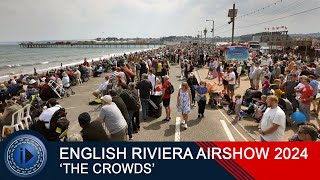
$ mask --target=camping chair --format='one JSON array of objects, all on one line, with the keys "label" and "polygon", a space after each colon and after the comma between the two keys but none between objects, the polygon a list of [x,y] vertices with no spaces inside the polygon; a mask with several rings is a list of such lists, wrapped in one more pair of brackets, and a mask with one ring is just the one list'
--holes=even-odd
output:
[{"label": "camping chair", "polygon": [[11,134],[12,133],[15,131],[24,130],[24,125],[23,127],[22,119],[24,115],[24,108],[16,112],[12,115],[12,120],[11,125],[4,125],[2,129],[2,138],[4,138],[8,135],[5,133],[7,128],[8,129],[9,129]]}]

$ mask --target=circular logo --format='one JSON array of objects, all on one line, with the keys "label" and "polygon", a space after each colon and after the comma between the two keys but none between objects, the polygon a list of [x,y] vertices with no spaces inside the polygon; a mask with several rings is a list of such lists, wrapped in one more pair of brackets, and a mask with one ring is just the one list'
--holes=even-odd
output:
[{"label": "circular logo", "polygon": [[31,177],[35,175],[40,172],[44,167],[46,163],[47,158],[47,154],[46,149],[43,143],[39,139],[34,136],[30,135],[21,135],[16,137],[10,141],[5,150],[5,160],[7,168],[14,174],[20,177]]}]

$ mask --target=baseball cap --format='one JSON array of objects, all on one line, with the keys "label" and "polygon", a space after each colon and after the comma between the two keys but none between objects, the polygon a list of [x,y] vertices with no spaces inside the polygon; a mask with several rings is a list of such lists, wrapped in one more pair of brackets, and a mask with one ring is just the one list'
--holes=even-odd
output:
[{"label": "baseball cap", "polygon": [[106,95],[102,97],[101,96],[101,100],[107,103],[108,104],[112,102],[112,97],[110,95]]}]

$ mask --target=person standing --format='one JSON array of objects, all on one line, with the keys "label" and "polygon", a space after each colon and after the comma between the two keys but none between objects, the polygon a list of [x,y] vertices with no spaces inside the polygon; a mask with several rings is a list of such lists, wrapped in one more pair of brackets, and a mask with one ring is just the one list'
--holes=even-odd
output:
[{"label": "person standing", "polygon": [[196,95],[200,97],[199,101],[198,102],[198,118],[204,118],[204,115],[206,103],[207,102],[206,95],[208,92],[208,88],[206,87],[206,83],[205,81],[201,81],[200,84],[201,85],[196,88]]},{"label": "person standing", "polygon": [[260,79],[262,72],[263,69],[260,67],[259,63],[255,63],[255,68],[252,73],[253,88],[256,90],[259,90],[259,85]]},{"label": "person standing", "polygon": [[242,72],[242,67],[240,63],[237,63],[236,67],[236,71],[238,76],[237,75],[237,80],[238,88],[240,85],[241,77],[240,79]]},{"label": "person standing", "polygon": [[162,88],[163,100],[163,105],[165,108],[166,114],[166,118],[162,121],[170,121],[171,119],[170,115],[171,115],[170,103],[171,95],[169,92],[169,87],[171,83],[169,80],[169,77],[170,76],[166,75],[163,77],[164,81]]},{"label": "person standing", "polygon": [[[138,133],[139,130],[140,132],[140,115],[139,115],[140,110],[141,109],[137,110],[133,113],[132,121],[133,127],[133,133]],[[134,96],[139,97],[139,94],[137,89],[135,89],[135,83],[131,82],[130,84],[129,82],[128,88]]]},{"label": "person standing", "polygon": [[226,70],[228,70],[228,79],[227,77],[228,82],[228,86],[227,93],[230,97],[232,100],[234,95],[234,90],[236,82],[236,76],[234,70],[233,72],[233,67],[230,67]]},{"label": "person standing", "polygon": [[97,119],[105,123],[107,129],[110,133],[111,135],[111,141],[127,141],[127,123],[121,112],[115,103],[112,102],[112,97],[108,95],[106,95],[101,98],[102,102],[102,109],[101,107],[100,113]]},{"label": "person standing", "polygon": [[262,117],[261,122],[260,120],[259,130],[261,141],[283,141],[284,139],[284,135],[286,123],[286,117],[284,112],[278,105],[278,99],[276,96],[272,95],[267,97],[267,106],[269,107],[265,112]]},{"label": "person standing", "polygon": [[313,106],[313,108],[312,112],[316,113],[317,111],[317,104],[315,100],[318,93],[318,87],[319,89],[318,84],[319,84],[316,77],[313,75],[309,75],[309,77],[311,81],[309,85],[312,87],[313,91],[313,96],[314,98],[312,102]]},{"label": "person standing", "polygon": [[183,129],[187,129],[188,128],[187,123],[188,119],[188,115],[191,111],[191,93],[187,83],[185,82],[183,82],[180,89],[179,90],[177,98],[177,109],[182,112],[183,119],[181,123],[181,126],[185,128]]},{"label": "person standing", "polygon": [[196,89],[199,85],[199,84],[196,78],[195,78],[193,73],[190,73],[190,76],[187,80],[188,86],[190,87],[192,98],[192,102],[191,100],[192,104],[190,105],[195,106],[196,106],[195,99],[195,95]]},{"label": "person standing", "polygon": [[154,74],[152,69],[150,69],[148,75],[148,80],[151,82],[152,86],[152,93],[150,94],[153,94],[155,88],[156,82],[156,76]]},{"label": "person standing", "polygon": [[308,78],[303,78],[302,81],[302,83],[304,86],[301,91],[301,95],[298,101],[299,101],[299,111],[300,111],[304,113],[306,117],[306,121],[309,122],[310,122],[310,108],[312,100],[314,100],[313,90],[311,86],[309,85],[310,83],[310,79]]},{"label": "person standing", "polygon": [[139,89],[140,94],[141,106],[142,106],[143,118],[145,121],[147,120],[149,107],[150,94],[152,90],[152,85],[148,78],[147,74],[143,74],[142,77],[142,81],[138,82],[136,86],[136,89]]},{"label": "person standing", "polygon": [[222,62],[219,62],[219,64],[217,68],[216,69],[216,70],[218,74],[218,80],[220,86],[221,84],[221,79],[223,82],[223,73],[225,69],[224,70],[224,66]]}]

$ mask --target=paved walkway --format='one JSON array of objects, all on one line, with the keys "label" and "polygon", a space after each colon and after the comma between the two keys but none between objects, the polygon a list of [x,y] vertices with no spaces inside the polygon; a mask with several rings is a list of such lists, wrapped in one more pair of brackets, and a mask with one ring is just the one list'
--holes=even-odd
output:
[{"label": "paved walkway", "polygon": [[[256,140],[259,140],[258,125],[253,119],[249,118],[242,118],[242,120],[237,123],[239,125],[253,138]],[[250,88],[250,82],[247,77],[248,76],[242,76],[241,78],[240,87],[236,88],[235,90],[235,94],[237,94],[244,95],[245,91],[249,88]],[[218,79],[217,78],[213,80],[211,79],[207,79],[208,68],[202,68],[204,69],[199,69],[198,72],[201,78],[202,79],[207,81],[208,82],[214,82],[218,83]],[[293,127],[286,127],[285,137],[285,141],[286,140],[290,137],[296,132],[297,132],[297,128],[296,125],[291,126]],[[311,118],[311,122],[317,125],[319,125],[320,120],[317,120],[315,116],[312,116]],[[223,86],[220,86],[221,89],[223,89]],[[234,115],[231,115],[231,117],[234,117]]]},{"label": "paved walkway", "polygon": [[[197,107],[193,108],[189,116],[188,129],[184,130],[180,128],[181,114],[176,109],[177,94],[179,87],[182,82],[180,79],[180,69],[178,65],[172,65],[170,73],[170,80],[174,86],[175,90],[171,100],[171,108],[172,113],[171,116],[172,120],[169,122],[165,122],[161,121],[165,118],[165,109],[163,108],[161,117],[157,119],[150,118],[145,122],[141,122],[140,132],[136,134],[133,134],[134,141],[157,141],[161,142],[165,141],[169,142],[176,141],[174,142],[185,141],[252,141],[253,139],[237,124],[234,125],[231,123],[232,119],[226,115],[222,110],[214,110],[207,106],[204,119],[197,118]],[[75,86],[73,88],[77,95],[60,100],[60,104],[67,109],[68,114],[67,116],[70,121],[70,125],[68,134],[78,133],[81,129],[78,123],[77,117],[82,112],[89,112],[94,120],[96,118],[100,110],[98,106],[91,106],[87,104],[93,97],[91,94],[105,78],[100,77],[98,78],[92,78],[81,86]]]}]

